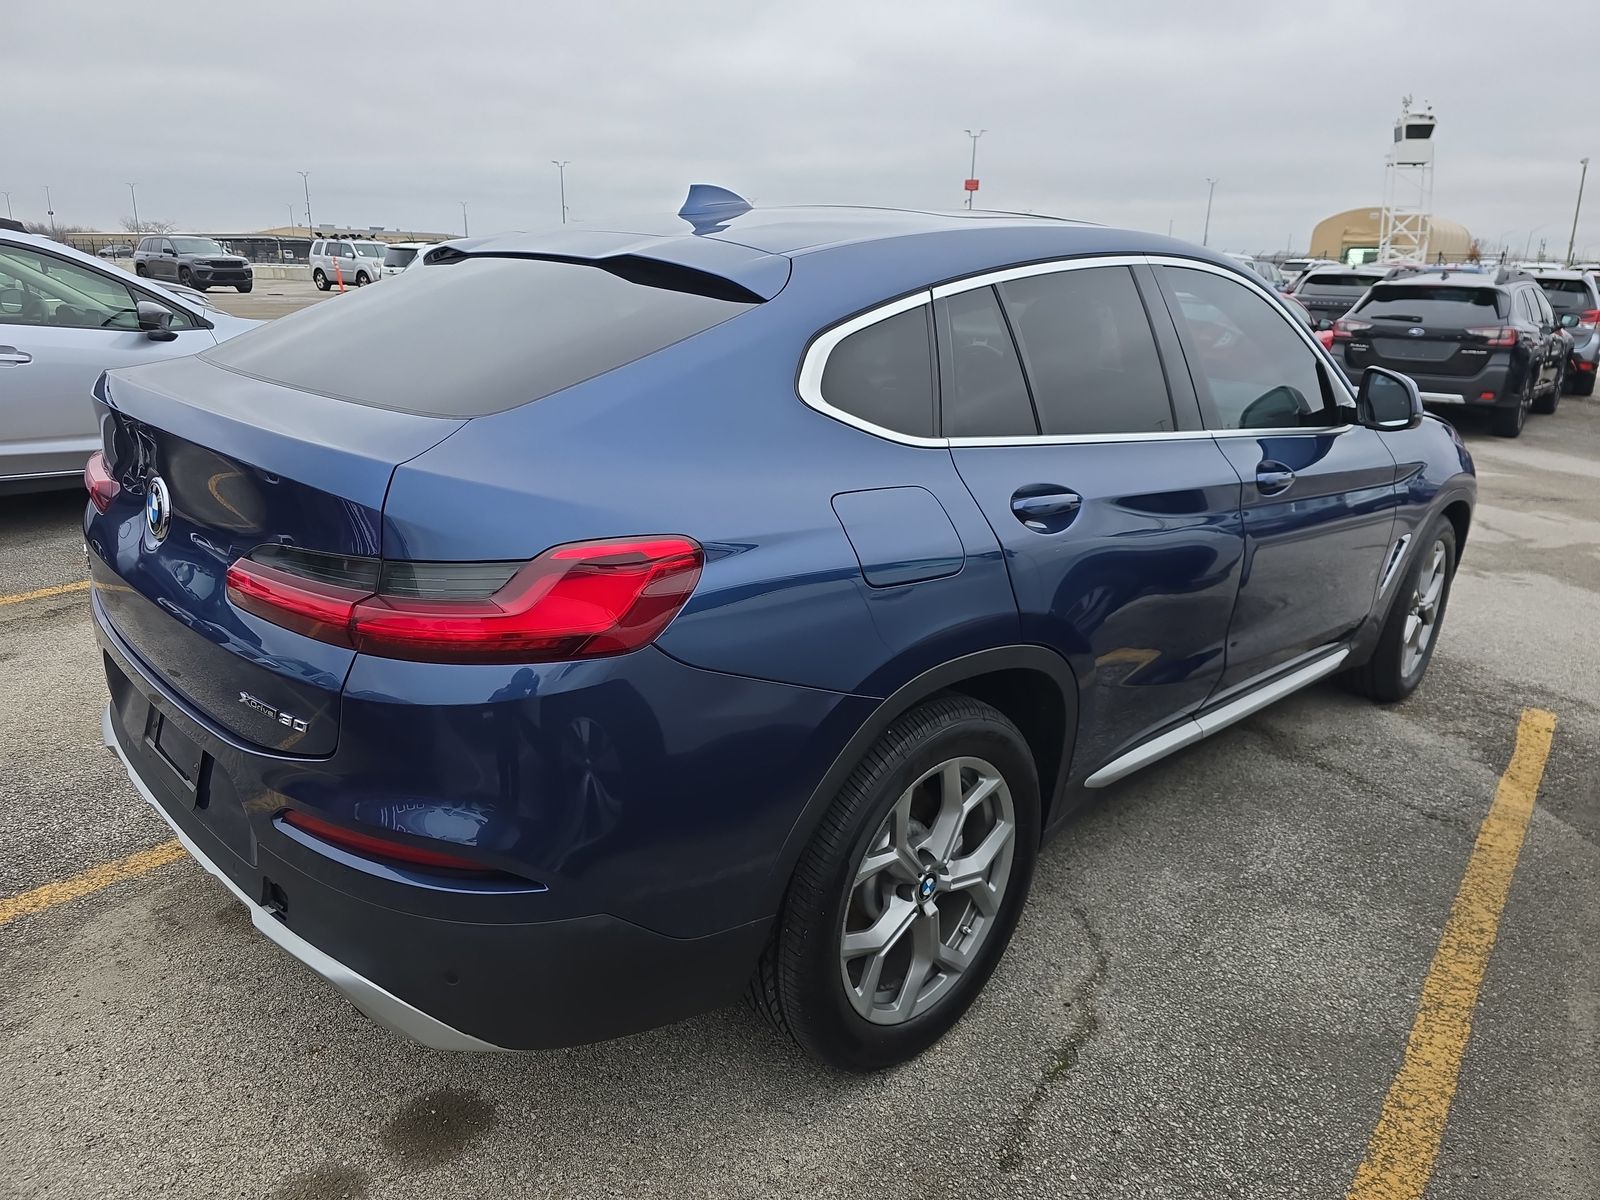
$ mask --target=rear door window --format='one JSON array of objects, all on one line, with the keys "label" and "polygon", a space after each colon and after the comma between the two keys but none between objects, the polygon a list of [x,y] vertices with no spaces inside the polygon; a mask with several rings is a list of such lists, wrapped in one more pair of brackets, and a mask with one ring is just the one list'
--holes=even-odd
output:
[{"label": "rear door window", "polygon": [[1320,272],[1305,279],[1296,290],[1308,295],[1333,297],[1358,296],[1375,282],[1374,277],[1360,274],[1339,272]]},{"label": "rear door window", "polygon": [[1462,327],[1491,324],[1505,315],[1503,297],[1495,288],[1446,285],[1411,285],[1397,284],[1378,284],[1366,299],[1351,312],[1353,316],[1367,321]]},{"label": "rear door window", "polygon": [[1154,336],[1131,272],[1125,267],[1101,267],[1042,274],[1002,283],[999,290],[1021,351],[1043,435],[1081,435],[1172,431],[1176,424]]},{"label": "rear door window", "polygon": [[506,411],[614,369],[745,312],[759,301],[724,279],[639,259],[617,260],[609,267],[513,257],[469,257],[412,275],[401,285],[368,289],[337,304],[316,305],[227,341],[203,356],[215,365],[308,392],[397,411],[461,418]]},{"label": "rear door window", "polygon": [[[934,432],[934,391],[932,352],[927,305],[923,305],[884,319],[846,336],[829,353],[820,384],[821,397],[832,407],[879,428],[919,437],[932,437]],[[433,274],[431,266],[423,275]]]},{"label": "rear door window", "polygon": [[943,350],[940,393],[943,435],[950,437],[1008,437],[1036,435],[1038,428],[1017,351],[992,286],[961,292],[936,302]]}]

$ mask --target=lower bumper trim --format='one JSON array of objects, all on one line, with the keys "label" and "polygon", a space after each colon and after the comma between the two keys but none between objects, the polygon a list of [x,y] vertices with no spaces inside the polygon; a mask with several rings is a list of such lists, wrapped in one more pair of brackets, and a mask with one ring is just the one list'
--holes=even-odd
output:
[{"label": "lower bumper trim", "polygon": [[268,910],[245,894],[193,841],[162,808],[118,743],[109,705],[103,710],[101,724],[104,743],[117,754],[136,790],[166,822],[190,855],[247,907],[256,930],[329,982],[365,1015],[387,1028],[431,1048],[449,1051],[506,1051],[501,1047],[465,1033],[416,1008],[360,974],[290,930]]},{"label": "lower bumper trim", "polygon": [[1466,396],[1461,394],[1429,391],[1424,391],[1419,394],[1424,403],[1439,404],[1465,405],[1467,400]]}]

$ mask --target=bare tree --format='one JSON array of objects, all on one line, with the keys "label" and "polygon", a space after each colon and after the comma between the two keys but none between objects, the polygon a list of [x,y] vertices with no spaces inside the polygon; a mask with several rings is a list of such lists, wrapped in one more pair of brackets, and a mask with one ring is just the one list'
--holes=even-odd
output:
[{"label": "bare tree", "polygon": [[46,222],[24,221],[22,223],[26,232],[46,237],[53,237],[59,241],[64,241],[70,235],[92,232],[88,226],[58,223],[53,227]]},{"label": "bare tree", "polygon": [[122,217],[121,226],[126,232],[134,234],[165,234],[176,228],[175,223],[166,220],[145,218],[136,221],[131,217]]}]

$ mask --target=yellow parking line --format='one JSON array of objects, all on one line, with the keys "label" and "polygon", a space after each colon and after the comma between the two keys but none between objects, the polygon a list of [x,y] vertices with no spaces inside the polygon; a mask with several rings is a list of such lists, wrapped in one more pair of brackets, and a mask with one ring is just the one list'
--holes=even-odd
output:
[{"label": "yellow parking line", "polygon": [[0,606],[14,605],[28,601],[79,592],[86,591],[92,586],[88,580],[42,588],[31,591],[0,596]]},{"label": "yellow parking line", "polygon": [[186,853],[178,840],[172,839],[136,852],[114,861],[97,865],[69,878],[43,885],[30,891],[0,900],[0,928],[21,917],[36,914],[146,873],[184,857]]},{"label": "yellow parking line", "polygon": [[1518,725],[1514,752],[1483,822],[1427,976],[1400,1070],[1389,1090],[1380,1117],[1345,1200],[1420,1200],[1431,1179],[1471,1030],[1471,1020],[1551,746],[1556,719],[1548,710],[1524,709]]}]

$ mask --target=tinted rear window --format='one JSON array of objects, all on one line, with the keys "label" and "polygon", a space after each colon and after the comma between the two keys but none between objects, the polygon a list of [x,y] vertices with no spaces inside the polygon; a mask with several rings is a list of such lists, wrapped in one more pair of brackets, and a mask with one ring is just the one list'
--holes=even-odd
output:
[{"label": "tinted rear window", "polygon": [[923,305],[879,321],[843,338],[828,356],[820,385],[822,396],[831,406],[876,426],[914,436],[930,437],[934,430],[933,372],[927,308]]},{"label": "tinted rear window", "polygon": [[753,301],[722,298],[737,288],[725,281],[636,259],[616,261],[614,268],[522,258],[468,258],[401,274],[383,285],[306,309],[227,342],[203,355],[211,363],[257,378],[357,403],[427,415],[474,417],[508,410],[609,371],[731,318],[753,306]]},{"label": "tinted rear window", "polygon": [[1376,277],[1345,273],[1320,273],[1309,277],[1301,283],[1297,290],[1314,295],[1358,295],[1374,284]]},{"label": "tinted rear window", "polygon": [[1538,281],[1550,305],[1557,311],[1580,310],[1592,308],[1590,286],[1582,279],[1550,279],[1546,278]]},{"label": "tinted rear window", "polygon": [[1384,284],[1374,288],[1370,297],[1352,313],[1368,320],[1408,321],[1414,324],[1459,325],[1465,327],[1504,316],[1503,300],[1493,288],[1475,287]]}]

